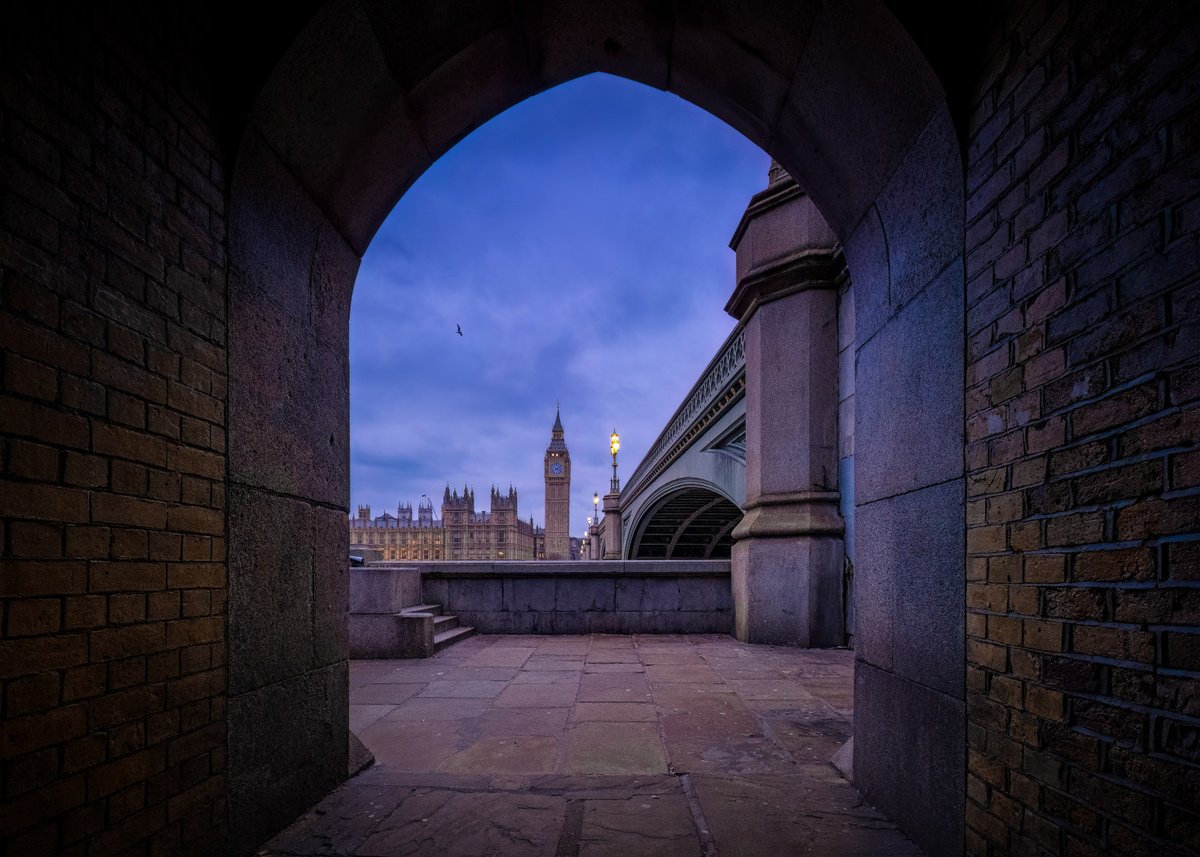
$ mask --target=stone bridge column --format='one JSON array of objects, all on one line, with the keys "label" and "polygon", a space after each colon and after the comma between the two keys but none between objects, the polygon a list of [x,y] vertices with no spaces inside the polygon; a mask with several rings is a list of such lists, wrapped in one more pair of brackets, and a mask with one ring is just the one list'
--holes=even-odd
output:
[{"label": "stone bridge column", "polygon": [[837,284],[844,268],[835,237],[807,195],[776,165],[772,165],[770,186],[752,199],[730,243],[737,255],[737,286],[725,309],[745,325],[747,487],[744,519],[733,532],[732,571],[736,637],[741,641],[817,647],[844,643],[842,588],[844,524],[838,510],[838,379]]},{"label": "stone bridge column", "polygon": [[604,527],[604,547],[603,560],[622,560],[622,547],[623,537],[620,510],[620,494],[615,490],[603,497]]}]

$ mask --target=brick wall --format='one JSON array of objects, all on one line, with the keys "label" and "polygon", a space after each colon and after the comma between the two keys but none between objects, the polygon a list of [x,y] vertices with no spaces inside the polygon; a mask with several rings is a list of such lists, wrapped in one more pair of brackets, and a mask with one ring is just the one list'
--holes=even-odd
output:
[{"label": "brick wall", "polygon": [[177,52],[142,14],[81,21],[50,8],[42,19],[6,11],[0,39],[0,540],[2,763],[1,854],[168,853],[190,844],[200,853],[219,854],[224,812],[225,722],[225,474],[224,185],[200,77],[174,59]]},{"label": "brick wall", "polygon": [[968,546],[967,630],[968,754],[967,850],[971,854],[1182,854],[1200,850],[1200,727],[1196,680],[1200,675],[1200,541],[1200,451],[1200,166],[1200,117],[1196,47],[1200,40],[1194,8],[1185,3],[1104,4],[1024,2],[994,50],[971,118],[966,209],[968,268],[967,372]]}]

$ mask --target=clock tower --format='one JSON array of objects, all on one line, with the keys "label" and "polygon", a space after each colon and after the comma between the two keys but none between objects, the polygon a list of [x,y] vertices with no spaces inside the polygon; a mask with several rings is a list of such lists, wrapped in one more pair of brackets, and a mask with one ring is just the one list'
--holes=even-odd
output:
[{"label": "clock tower", "polygon": [[564,440],[564,432],[559,412],[556,408],[556,419],[552,428],[551,441],[544,456],[545,500],[545,559],[550,560],[561,560],[570,559],[569,529],[570,481],[570,455]]}]

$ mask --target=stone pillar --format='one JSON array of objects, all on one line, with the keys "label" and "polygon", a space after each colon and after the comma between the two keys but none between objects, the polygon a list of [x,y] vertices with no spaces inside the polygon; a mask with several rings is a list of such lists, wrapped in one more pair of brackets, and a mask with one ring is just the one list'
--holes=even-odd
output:
[{"label": "stone pillar", "polygon": [[622,527],[620,513],[620,493],[611,493],[603,496],[604,526],[604,547],[603,560],[622,560]]},{"label": "stone pillar", "polygon": [[769,188],[754,196],[730,243],[737,255],[738,284],[725,309],[745,326],[747,466],[745,516],[733,533],[732,570],[736,636],[742,641],[815,647],[843,644],[842,576],[844,559],[843,522],[838,510],[838,343],[837,288],[844,266],[833,234],[809,198],[786,173],[773,164]]},{"label": "stone pillar", "polygon": [[596,515],[597,520],[593,521],[589,528],[588,549],[588,554],[587,559],[592,560],[597,560],[602,559],[601,547],[602,528]]}]

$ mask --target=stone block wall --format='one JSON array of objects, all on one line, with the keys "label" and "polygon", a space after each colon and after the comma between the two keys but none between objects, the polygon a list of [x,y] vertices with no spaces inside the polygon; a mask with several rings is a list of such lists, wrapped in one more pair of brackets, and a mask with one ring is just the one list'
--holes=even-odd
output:
[{"label": "stone block wall", "polygon": [[446,613],[456,615],[462,625],[471,626],[481,633],[556,634],[614,633],[732,633],[733,613],[729,560],[628,560],[562,563],[526,562],[471,563],[451,562],[420,565],[424,601],[442,605]]},{"label": "stone block wall", "polygon": [[844,580],[843,597],[845,604],[845,631],[848,642],[852,645],[855,631],[853,588],[853,565],[855,558],[855,500],[854,467],[855,405],[855,363],[856,357],[855,336],[854,294],[851,281],[847,276],[838,291],[838,471],[839,511],[845,523],[843,540],[846,558],[846,572]]},{"label": "stone block wall", "polygon": [[1200,37],[1194,5],[1182,3],[1107,4],[1021,3],[990,55],[970,119],[967,185],[967,656],[968,716],[967,850],[971,855],[1196,853],[1200,846],[1200,731],[1196,692],[1200,654],[1200,451],[1200,110],[1196,52]]},{"label": "stone block wall", "polygon": [[0,603],[3,615],[0,669],[1,852],[11,855],[171,852],[221,853],[226,802],[225,173],[210,117],[209,78],[160,45],[186,43],[192,25],[165,12],[147,16],[128,10],[25,4],[5,10],[0,37]]}]

